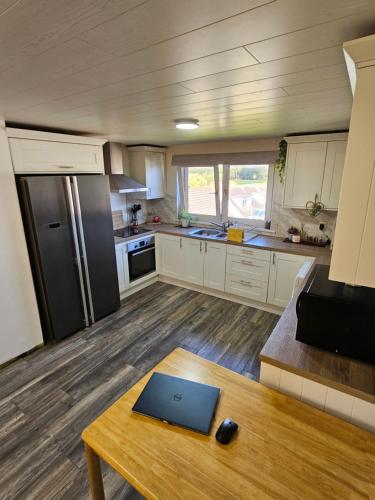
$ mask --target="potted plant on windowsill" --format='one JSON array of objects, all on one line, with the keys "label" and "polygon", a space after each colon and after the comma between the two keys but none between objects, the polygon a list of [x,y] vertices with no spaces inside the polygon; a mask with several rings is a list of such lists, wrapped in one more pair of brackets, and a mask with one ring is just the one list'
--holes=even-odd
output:
[{"label": "potted plant on windowsill", "polygon": [[181,209],[178,215],[178,219],[181,226],[184,227],[189,227],[194,219],[194,216],[184,209]]},{"label": "potted plant on windowsill", "polygon": [[301,239],[301,231],[297,228],[293,226],[291,226],[287,231],[289,235],[289,239],[294,243],[300,243]]}]

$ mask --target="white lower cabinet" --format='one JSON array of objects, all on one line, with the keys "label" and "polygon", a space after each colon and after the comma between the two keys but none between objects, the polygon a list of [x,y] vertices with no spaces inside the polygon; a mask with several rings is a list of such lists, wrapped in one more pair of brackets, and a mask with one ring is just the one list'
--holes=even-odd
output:
[{"label": "white lower cabinet", "polygon": [[266,302],[267,298],[267,282],[264,282],[246,278],[243,278],[239,275],[226,274],[226,280],[225,291],[228,293],[256,300],[260,302]]},{"label": "white lower cabinet", "polygon": [[221,291],[224,291],[225,287],[226,267],[226,259],[227,245],[222,243],[206,242],[205,243],[204,262],[204,278],[203,282],[205,287]]},{"label": "white lower cabinet", "polygon": [[182,243],[183,265],[181,272],[183,277],[179,278],[187,282],[203,286],[204,282],[204,255],[203,250],[205,242],[200,240],[185,238],[184,237]]},{"label": "white lower cabinet", "polygon": [[227,273],[232,274],[237,274],[241,275],[245,279],[253,279],[268,282],[269,270],[269,262],[265,260],[261,260],[254,258],[237,256],[239,255],[227,254]]},{"label": "white lower cabinet", "polygon": [[157,272],[161,275],[203,287],[254,300],[258,302],[267,303],[280,307],[286,307],[292,297],[296,277],[303,264],[314,259],[309,257],[229,244],[165,234],[156,234]]},{"label": "white lower cabinet", "polygon": [[226,272],[226,277],[225,292],[262,302],[266,302],[268,285],[270,252],[266,250],[255,249],[241,246],[228,245],[228,250]]},{"label": "white lower cabinet", "polygon": [[162,275],[209,288],[224,291],[225,285],[226,245],[222,243],[213,243],[198,239],[179,237],[164,234],[162,235],[157,235],[157,271]]},{"label": "white lower cabinet", "polygon": [[159,274],[178,279],[184,279],[183,274],[184,265],[183,264],[183,257],[182,242],[183,238],[177,236],[162,234],[163,235],[156,234],[156,251],[157,271]]},{"label": "white lower cabinet", "polygon": [[117,269],[118,276],[119,288],[120,294],[129,288],[129,278],[128,267],[126,245],[116,245],[115,249]]},{"label": "white lower cabinet", "polygon": [[313,258],[303,256],[277,252],[272,252],[270,268],[268,291],[268,296],[267,303],[282,307],[286,307],[292,298],[295,280],[299,270],[304,263],[309,260],[313,260]]}]

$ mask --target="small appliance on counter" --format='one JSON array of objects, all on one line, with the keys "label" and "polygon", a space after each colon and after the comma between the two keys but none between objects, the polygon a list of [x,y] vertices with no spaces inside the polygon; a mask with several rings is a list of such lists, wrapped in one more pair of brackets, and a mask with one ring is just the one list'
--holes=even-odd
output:
[{"label": "small appliance on counter", "polygon": [[317,265],[310,276],[298,298],[296,308],[298,322],[296,336],[296,340],[326,350],[334,352],[367,362],[375,364],[375,289],[364,287],[355,287],[339,282],[328,280],[329,266]]},{"label": "small appliance on counter", "polygon": [[142,208],[141,204],[133,204],[130,210],[132,214],[131,225],[135,234],[137,234],[138,230],[137,231],[138,225],[138,213]]}]

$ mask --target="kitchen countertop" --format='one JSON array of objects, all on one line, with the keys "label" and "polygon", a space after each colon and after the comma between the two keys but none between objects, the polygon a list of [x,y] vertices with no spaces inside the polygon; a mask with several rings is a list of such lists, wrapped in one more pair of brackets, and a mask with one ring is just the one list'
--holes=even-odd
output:
[{"label": "kitchen countertop", "polygon": [[[260,354],[260,360],[294,373],[366,400],[375,403],[375,366],[374,366],[304,344],[295,339],[297,325],[296,308],[297,292],[281,316],[279,321]],[[329,265],[331,257],[331,249],[284,242],[280,237],[260,235],[246,242],[238,243],[222,240],[213,240],[209,238],[198,238],[205,240],[260,249],[314,257],[316,263]],[[177,227],[172,224],[162,224],[158,225],[143,225],[142,227],[151,228],[152,232],[132,236],[128,238],[115,238],[115,243],[120,244],[159,232],[172,235],[197,239],[189,234],[193,227],[185,228]],[[304,286],[302,282],[300,290]]]},{"label": "kitchen countertop", "polygon": [[316,348],[300,342],[295,339],[297,325],[296,304],[299,293],[308,278],[308,275],[284,311],[280,319],[260,354],[260,360],[296,374],[370,402],[375,403],[375,366],[337,354]]},{"label": "kitchen countertop", "polygon": [[[315,258],[317,263],[326,264],[330,264],[331,253],[330,249],[312,246],[284,242],[282,238],[265,235],[259,235],[247,242],[238,243],[234,242],[229,242],[225,240],[214,240],[210,238],[192,236],[188,233],[195,227],[184,228],[176,226],[172,224],[148,225],[147,224],[140,227],[151,228],[153,233],[160,233],[210,241],[259,249],[309,256]],[[115,238],[115,245],[120,244],[152,234],[151,232],[132,236],[128,238]]]}]

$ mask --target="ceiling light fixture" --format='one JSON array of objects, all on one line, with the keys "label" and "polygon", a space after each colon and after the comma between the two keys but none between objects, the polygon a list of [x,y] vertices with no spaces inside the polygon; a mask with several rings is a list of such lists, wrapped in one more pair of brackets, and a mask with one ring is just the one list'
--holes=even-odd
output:
[{"label": "ceiling light fixture", "polygon": [[185,118],[187,119],[178,119],[174,120],[176,125],[176,128],[186,130],[195,129],[199,127],[199,120],[195,119]]}]

